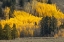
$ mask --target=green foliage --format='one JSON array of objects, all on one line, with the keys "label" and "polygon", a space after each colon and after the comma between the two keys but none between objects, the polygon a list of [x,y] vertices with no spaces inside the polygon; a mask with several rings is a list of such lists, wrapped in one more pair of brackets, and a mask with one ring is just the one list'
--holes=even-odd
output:
[{"label": "green foliage", "polygon": [[8,7],[9,7],[15,4],[15,0],[3,0],[3,6],[2,4],[3,8]]},{"label": "green foliage", "polygon": [[11,27],[7,24],[6,23],[3,30],[4,34],[4,39],[8,39],[7,40],[11,39]]},{"label": "green foliage", "polygon": [[4,29],[2,29],[2,25],[0,23],[0,40],[4,39],[8,40],[17,38],[18,37],[18,33],[16,29],[16,25],[14,23],[13,26],[13,30],[11,32],[11,27],[7,24],[5,24]]},{"label": "green foliage", "polygon": [[18,37],[18,31],[16,30],[16,26],[17,25],[13,24],[12,36],[12,39],[14,39]]},{"label": "green foliage", "polygon": [[29,3],[31,0],[28,0]]},{"label": "green foliage", "polygon": [[51,28],[53,28],[53,30],[57,28],[57,19],[53,16],[52,15],[51,22]]},{"label": "green foliage", "polygon": [[48,0],[47,4],[48,2],[48,4],[52,4],[51,0]]},{"label": "green foliage", "polygon": [[24,0],[19,0],[19,4],[20,6],[24,6]]},{"label": "green foliage", "polygon": [[8,7],[10,7],[9,18],[13,17],[13,13],[15,9],[16,0],[3,0],[3,5],[2,6],[3,8]]},{"label": "green foliage", "polygon": [[12,15],[15,9],[16,0],[3,0],[2,8],[3,6],[3,8],[10,7],[10,9],[9,18],[14,16],[12,16]]},{"label": "green foliage", "polygon": [[4,38],[2,38],[3,36],[3,31],[1,23],[0,26],[0,40]]},{"label": "green foliage", "polygon": [[58,31],[57,22],[57,19],[53,16],[52,15],[50,27],[51,28],[51,32],[55,33],[50,35],[54,36]]},{"label": "green foliage", "polygon": [[0,17],[4,16],[2,14],[2,8],[0,6]]},{"label": "green foliage", "polygon": [[2,6],[3,8],[8,7],[12,6],[11,5],[10,0],[3,0],[3,5]]},{"label": "green foliage", "polygon": [[[48,36],[53,35],[53,37],[56,31],[57,33],[56,29],[57,31],[57,20],[54,16],[50,17],[47,16],[45,17],[41,20],[41,35],[44,36]],[[52,31],[54,34],[51,34]]]},{"label": "green foliage", "polygon": [[13,13],[15,9],[16,0],[11,0],[10,2],[11,4],[10,9],[9,18],[13,17]]},{"label": "green foliage", "polygon": [[15,6],[13,5],[10,7],[9,18],[12,18],[13,17],[13,13],[15,9]]},{"label": "green foliage", "polygon": [[47,17],[44,17],[41,23],[41,28],[42,26],[41,31],[42,36],[48,36],[49,33],[50,35],[49,27],[50,29],[50,17],[46,16]]}]

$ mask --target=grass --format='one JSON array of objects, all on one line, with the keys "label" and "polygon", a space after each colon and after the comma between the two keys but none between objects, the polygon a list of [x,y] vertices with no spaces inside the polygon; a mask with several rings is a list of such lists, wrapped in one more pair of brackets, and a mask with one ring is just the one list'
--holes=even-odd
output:
[{"label": "grass", "polygon": [[64,38],[59,37],[59,38],[47,37],[31,37],[27,38],[17,38],[14,40],[0,40],[0,42],[64,42]]}]

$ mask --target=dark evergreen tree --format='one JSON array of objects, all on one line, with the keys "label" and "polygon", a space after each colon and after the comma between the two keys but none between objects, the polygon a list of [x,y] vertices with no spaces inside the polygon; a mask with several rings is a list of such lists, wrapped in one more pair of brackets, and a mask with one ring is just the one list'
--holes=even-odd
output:
[{"label": "dark evergreen tree", "polygon": [[48,0],[47,4],[48,2],[48,4],[52,4],[51,0]]},{"label": "dark evergreen tree", "polygon": [[4,39],[3,38],[3,31],[1,23],[0,25],[0,40]]},{"label": "dark evergreen tree", "polygon": [[17,25],[13,24],[12,36],[12,39],[14,39],[18,37],[18,32],[16,28],[16,26]]},{"label": "dark evergreen tree", "polygon": [[0,17],[3,17],[2,10],[1,6],[0,9]]},{"label": "dark evergreen tree", "polygon": [[41,35],[44,36],[48,36],[49,32],[49,17],[47,16],[43,18],[41,22]]},{"label": "dark evergreen tree", "polygon": [[[57,25],[57,19],[53,16],[52,15],[51,22],[51,31],[55,33],[54,34],[57,33],[58,30]],[[53,36],[54,36],[55,35],[53,35]]]},{"label": "dark evergreen tree", "polygon": [[13,17],[13,13],[15,9],[16,0],[3,0],[3,5],[2,6],[3,8],[8,7],[10,7],[9,18],[12,17]]},{"label": "dark evergreen tree", "polygon": [[15,9],[16,0],[11,0],[10,2],[11,4],[10,9],[9,18],[13,17],[13,13]]},{"label": "dark evergreen tree", "polygon": [[14,6],[16,1],[14,0],[3,0],[3,6],[2,4],[3,8],[12,6],[13,4]]},{"label": "dark evergreen tree", "polygon": [[[50,17],[47,16],[45,17],[41,20],[41,35],[44,36],[48,36],[52,35],[51,32],[53,32],[55,34],[57,31],[57,20],[54,16]],[[54,36],[54,35],[53,34],[53,36]]]},{"label": "dark evergreen tree", "polygon": [[11,5],[10,0],[3,0],[3,5],[2,6],[3,8],[8,7],[12,6]]},{"label": "dark evergreen tree", "polygon": [[7,24],[6,23],[3,30],[4,34],[4,37],[3,38],[8,40],[11,39],[11,27]]},{"label": "dark evergreen tree", "polygon": [[19,5],[23,7],[24,5],[24,0],[19,0]]},{"label": "dark evergreen tree", "polygon": [[28,0],[29,3],[31,0]]}]

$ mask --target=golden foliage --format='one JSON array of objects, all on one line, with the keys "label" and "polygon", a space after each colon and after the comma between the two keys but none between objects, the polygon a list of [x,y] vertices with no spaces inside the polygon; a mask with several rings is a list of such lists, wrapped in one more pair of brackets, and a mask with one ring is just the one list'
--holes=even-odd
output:
[{"label": "golden foliage", "polygon": [[[34,29],[37,28],[39,28],[39,26],[38,26],[40,21],[42,18],[43,17],[49,16],[50,17],[54,16],[55,18],[59,19],[63,18],[61,19],[64,19],[64,14],[59,10],[57,8],[55,4],[50,4],[52,5],[44,3],[36,2],[35,6],[33,2],[32,7],[33,5],[32,9],[36,11],[36,12],[39,16],[40,17],[34,16],[26,12],[18,10],[14,10],[13,15],[14,13],[14,18],[12,18],[5,20],[1,20],[0,23],[1,23],[3,28],[4,28],[4,26],[6,23],[10,25],[11,29],[14,23],[15,25],[16,23],[16,27],[18,31],[19,36],[20,34],[21,33],[19,32],[24,31],[25,34],[23,35],[29,35],[29,33],[32,37],[34,33]],[[5,17],[7,17],[8,19],[9,15],[10,8],[7,7],[4,11],[5,13]],[[58,25],[62,24],[60,23],[62,22],[58,21]],[[56,37],[58,37],[57,33],[55,36]],[[26,10],[29,11],[30,13],[30,10]],[[63,35],[64,37],[64,34],[62,34]],[[30,5],[30,4],[29,3],[29,5]],[[28,7],[28,6],[27,5],[27,7]],[[26,7],[26,9],[27,9],[27,8]],[[35,24],[36,23],[38,24]]]},{"label": "golden foliage", "polygon": [[64,14],[59,10],[57,8],[55,4],[50,4],[42,3],[38,2],[35,7],[36,12],[40,15],[38,16],[44,16],[42,17],[49,16],[51,17],[52,15],[58,19],[63,18],[64,18]]},{"label": "golden foliage", "polygon": [[9,19],[9,15],[10,9],[9,7],[6,7],[4,11],[4,13],[5,19]]},{"label": "golden foliage", "polygon": [[[21,32],[24,28],[25,35],[28,35],[28,33],[33,36],[33,30],[34,32],[33,28],[35,28],[34,25],[35,27],[35,23],[36,21],[37,25],[38,26],[39,22],[41,19],[41,17],[36,17],[30,14],[23,11],[18,11],[20,10],[16,11],[16,9],[13,14],[14,14],[14,18],[12,18],[5,20],[1,20],[0,23],[1,23],[3,28],[4,28],[4,26],[6,23],[10,25],[11,29],[14,23],[15,25],[16,23],[16,27],[19,32]],[[7,10],[4,12],[8,13],[10,11]],[[40,27],[37,27],[38,28]],[[32,28],[33,29],[31,29],[31,28]],[[28,29],[30,30],[27,30]],[[20,35],[20,34],[19,33],[19,35]]]}]

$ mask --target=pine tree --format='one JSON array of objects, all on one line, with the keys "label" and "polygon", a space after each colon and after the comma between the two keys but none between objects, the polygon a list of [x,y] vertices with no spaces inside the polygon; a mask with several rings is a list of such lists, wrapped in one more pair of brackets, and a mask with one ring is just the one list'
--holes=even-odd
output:
[{"label": "pine tree", "polygon": [[51,32],[54,32],[53,37],[54,35],[57,31],[57,20],[54,16],[50,17],[47,16],[45,17],[41,20],[41,36],[48,36],[52,35]]},{"label": "pine tree", "polygon": [[7,24],[6,23],[3,30],[4,34],[4,39],[8,39],[7,40],[11,39],[11,27]]},{"label": "pine tree", "polygon": [[50,33],[49,29],[50,27],[50,17],[47,16],[43,18],[41,22],[41,35],[44,36],[48,36]]},{"label": "pine tree", "polygon": [[11,5],[10,0],[3,0],[3,5],[2,6],[3,8],[8,7],[12,6]]},{"label": "pine tree", "polygon": [[2,4],[3,8],[12,6],[13,4],[14,6],[16,1],[14,0],[3,0],[3,6]]},{"label": "pine tree", "polygon": [[47,4],[48,2],[48,4],[52,4],[51,0],[48,0]]},{"label": "pine tree", "polygon": [[3,31],[1,23],[0,26],[0,40],[4,38],[2,38],[3,36]]},{"label": "pine tree", "polygon": [[28,0],[29,3],[31,0]]},{"label": "pine tree", "polygon": [[19,0],[19,5],[23,7],[24,5],[24,0]]},{"label": "pine tree", "polygon": [[14,23],[13,26],[12,35],[12,39],[14,39],[18,37],[18,33],[16,29],[16,25]]},{"label": "pine tree", "polygon": [[[53,16],[52,15],[51,22],[51,31],[55,33],[54,34],[58,31],[57,24],[57,19]],[[53,36],[54,36],[54,35],[53,34]]]},{"label": "pine tree", "polygon": [[2,10],[1,6],[0,9],[0,17],[3,17]]},{"label": "pine tree", "polygon": [[3,5],[2,6],[3,8],[8,7],[10,7],[9,18],[13,17],[13,13],[15,9],[16,0],[3,0]]},{"label": "pine tree", "polygon": [[10,0],[11,5],[10,8],[9,18],[13,17],[13,13],[15,9],[16,0]]}]

